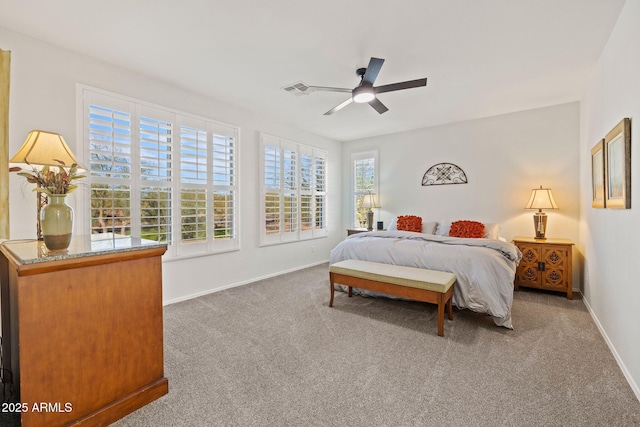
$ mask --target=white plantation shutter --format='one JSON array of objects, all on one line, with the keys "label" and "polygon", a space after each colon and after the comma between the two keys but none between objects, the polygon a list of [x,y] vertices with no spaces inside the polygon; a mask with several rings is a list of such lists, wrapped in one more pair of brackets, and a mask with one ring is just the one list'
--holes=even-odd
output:
[{"label": "white plantation shutter", "polygon": [[180,234],[182,243],[205,242],[207,238],[207,194],[206,189],[186,188],[181,188],[180,211]]},{"label": "white plantation shutter", "polygon": [[213,226],[213,238],[216,240],[227,240],[234,239],[236,231],[233,219],[235,216],[235,206],[236,192],[233,190],[214,190],[213,195],[213,209],[214,213]]},{"label": "white plantation shutter", "polygon": [[264,216],[263,221],[265,225],[265,233],[268,235],[280,234],[281,214],[281,195],[280,191],[281,179],[281,153],[278,141],[270,141],[263,146],[263,183],[264,187],[263,194],[263,207],[262,212]]},{"label": "white plantation shutter", "polygon": [[182,243],[207,243],[207,221],[208,206],[207,189],[208,185],[207,174],[207,155],[208,147],[206,123],[197,121],[193,121],[190,126],[182,125],[179,132],[180,145],[180,238]]},{"label": "white plantation shutter", "polygon": [[284,215],[282,232],[289,235],[293,238],[297,237],[295,234],[298,230],[298,169],[297,152],[295,147],[287,147],[283,149],[283,209]]},{"label": "white plantation shutter", "polygon": [[236,161],[236,150],[237,134],[236,129],[219,125],[214,125],[212,151],[212,179],[214,187],[213,196],[213,238],[219,241],[232,239],[236,236],[235,222],[231,219],[235,218],[237,193],[236,180],[235,176],[237,168]]},{"label": "white plantation shutter", "polygon": [[313,151],[308,149],[302,149],[300,152],[300,204],[301,226],[301,232],[305,235],[313,234],[314,222],[314,198],[313,194],[314,176],[314,166]]},{"label": "white plantation shutter", "polygon": [[261,174],[263,178],[261,195],[261,244],[272,244],[325,236],[327,231],[325,214],[326,208],[326,152],[265,134],[261,134]]},{"label": "white plantation shutter", "polygon": [[147,181],[168,182],[172,182],[172,152],[173,124],[164,121],[145,117],[140,117],[140,128],[139,132],[140,138],[140,171],[141,179]]},{"label": "white plantation shutter", "polygon": [[119,234],[136,236],[169,244],[168,256],[176,256],[218,252],[237,249],[239,243],[237,225],[237,157],[238,129],[233,126],[187,115],[168,108],[154,106],[135,100],[82,86],[83,111],[91,192],[90,203],[91,223],[89,227],[92,233],[113,232]]},{"label": "white plantation shutter", "polygon": [[314,149],[315,159],[315,230],[316,236],[326,233],[326,193],[327,195],[326,186],[326,152],[320,152]]},{"label": "white plantation shutter", "polygon": [[171,222],[173,167],[173,125],[168,121],[155,119],[147,117],[140,117],[140,127],[139,132],[140,148],[139,146],[141,187],[140,196],[140,207],[141,237],[168,243],[172,243],[172,226]]},{"label": "white plantation shutter", "polygon": [[115,179],[131,179],[131,117],[130,113],[89,104],[89,121],[90,131],[89,135],[90,153],[90,172],[92,177],[107,177]]},{"label": "white plantation shutter", "polygon": [[181,182],[185,184],[190,184],[207,185],[207,130],[186,126],[180,126],[180,170]]},{"label": "white plantation shutter", "polygon": [[130,230],[131,220],[131,175],[132,171],[131,138],[131,114],[127,111],[120,111],[129,109],[128,103],[115,106],[120,109],[106,108],[91,104],[88,106],[89,148],[89,171],[91,196],[90,215],[90,233],[126,233]]}]

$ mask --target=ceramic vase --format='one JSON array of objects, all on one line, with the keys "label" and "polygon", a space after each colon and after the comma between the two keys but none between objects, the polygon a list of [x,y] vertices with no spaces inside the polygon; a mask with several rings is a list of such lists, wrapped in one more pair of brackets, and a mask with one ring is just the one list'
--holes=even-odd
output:
[{"label": "ceramic vase", "polygon": [[42,208],[40,216],[41,225],[45,246],[50,250],[60,250],[68,248],[71,240],[73,224],[73,209],[66,204],[66,194],[60,195],[48,195],[49,203]]}]

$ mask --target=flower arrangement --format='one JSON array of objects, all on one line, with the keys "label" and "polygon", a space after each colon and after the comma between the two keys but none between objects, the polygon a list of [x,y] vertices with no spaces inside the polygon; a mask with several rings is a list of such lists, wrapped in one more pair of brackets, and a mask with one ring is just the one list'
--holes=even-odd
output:
[{"label": "flower arrangement", "polygon": [[56,160],[60,164],[57,166],[58,171],[52,170],[49,165],[45,165],[42,169],[38,170],[34,166],[31,171],[25,171],[19,167],[14,167],[10,169],[13,172],[18,172],[18,175],[25,177],[28,183],[39,184],[32,191],[41,192],[49,196],[56,195],[65,195],[74,191],[78,187],[71,182],[75,180],[83,178],[86,176],[79,173],[77,164],[72,164],[68,171],[64,162]]}]

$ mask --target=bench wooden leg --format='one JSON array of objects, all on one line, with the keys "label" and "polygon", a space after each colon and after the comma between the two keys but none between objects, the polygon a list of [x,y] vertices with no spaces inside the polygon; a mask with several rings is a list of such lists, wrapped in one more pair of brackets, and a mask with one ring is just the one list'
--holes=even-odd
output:
[{"label": "bench wooden leg", "polygon": [[332,307],[333,305],[334,293],[334,277],[333,273],[330,273],[330,298],[329,307]]},{"label": "bench wooden leg", "polygon": [[348,286],[348,297],[352,297],[352,286]]},{"label": "bench wooden leg", "polygon": [[444,336],[444,317],[445,305],[444,296],[445,294],[440,293],[438,297],[438,335],[440,336]]},{"label": "bench wooden leg", "polygon": [[453,320],[452,305],[452,295],[447,302],[448,312],[448,316],[449,320]]}]

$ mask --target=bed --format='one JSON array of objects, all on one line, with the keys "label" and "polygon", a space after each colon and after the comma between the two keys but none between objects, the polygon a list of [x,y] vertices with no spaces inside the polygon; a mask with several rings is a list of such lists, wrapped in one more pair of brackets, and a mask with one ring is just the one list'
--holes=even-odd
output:
[{"label": "bed", "polygon": [[[391,230],[354,234],[348,237],[330,252],[330,264],[348,259],[355,259],[443,271],[454,273],[457,279],[453,300],[455,306],[491,315],[496,325],[512,329],[511,309],[513,298],[513,286],[516,267],[521,257],[521,253],[515,245],[498,239],[488,238],[461,238],[417,232]],[[354,292],[364,295],[382,296],[382,294],[354,288]]]}]

